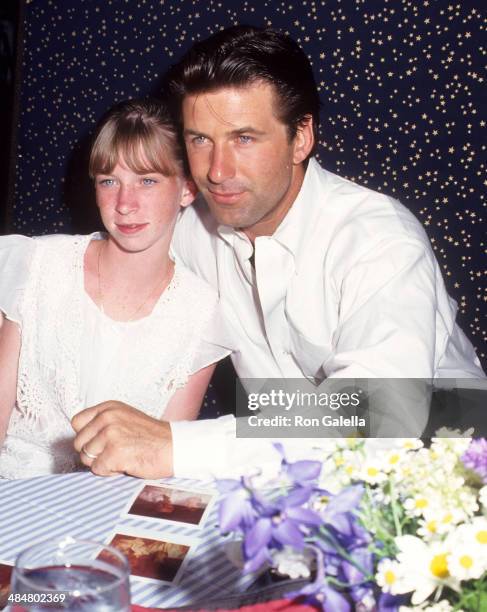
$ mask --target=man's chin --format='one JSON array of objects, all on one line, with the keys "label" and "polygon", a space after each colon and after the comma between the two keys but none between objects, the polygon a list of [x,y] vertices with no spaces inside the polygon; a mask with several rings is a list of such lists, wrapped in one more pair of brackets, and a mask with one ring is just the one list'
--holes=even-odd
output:
[{"label": "man's chin", "polygon": [[217,222],[220,225],[231,227],[237,229],[242,229],[251,225],[245,215],[239,214],[238,211],[223,211],[219,208],[217,209],[209,205],[210,211]]}]

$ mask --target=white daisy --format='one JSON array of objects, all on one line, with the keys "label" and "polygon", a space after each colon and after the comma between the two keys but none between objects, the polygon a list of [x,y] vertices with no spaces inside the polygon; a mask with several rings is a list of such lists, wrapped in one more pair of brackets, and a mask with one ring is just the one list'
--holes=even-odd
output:
[{"label": "white daisy", "polygon": [[478,554],[487,562],[487,518],[482,516],[483,517],[475,517],[468,523],[460,525],[448,538],[450,547],[453,549],[458,548],[463,549],[466,547],[472,547],[476,549]]},{"label": "white daisy", "polygon": [[387,480],[387,475],[384,470],[381,462],[376,459],[367,459],[359,471],[359,475],[360,479],[372,485],[379,484]]},{"label": "white daisy", "polygon": [[400,564],[397,561],[389,559],[382,559],[378,565],[376,576],[377,584],[381,587],[382,591],[394,595],[406,592],[408,592],[403,590],[404,587]]},{"label": "white daisy", "polygon": [[422,518],[419,522],[419,526],[417,530],[417,535],[423,538],[423,539],[430,540],[437,537],[439,534],[439,522],[435,519],[429,519],[429,520]]},{"label": "white daisy", "polygon": [[408,457],[407,452],[403,449],[394,449],[385,453],[382,459],[383,469],[387,472],[396,472],[400,471]]},{"label": "white daisy", "polygon": [[430,511],[432,507],[432,503],[428,496],[424,494],[418,494],[413,497],[405,500],[404,507],[410,516],[424,516]]},{"label": "white daisy", "polygon": [[404,577],[403,581],[404,587],[410,587],[406,592],[413,591],[411,601],[414,606],[422,603],[435,591],[441,592],[442,588],[446,586],[458,591],[460,586],[458,580],[450,575],[448,567],[448,559],[449,551],[444,544],[439,542],[427,543],[414,536],[407,535],[394,538],[399,550],[397,558],[401,566],[401,572]]},{"label": "white daisy", "polygon": [[474,546],[461,546],[463,547],[458,547],[452,551],[448,558],[448,568],[451,575],[461,581],[480,578],[486,569],[486,565],[479,552],[478,548]]}]

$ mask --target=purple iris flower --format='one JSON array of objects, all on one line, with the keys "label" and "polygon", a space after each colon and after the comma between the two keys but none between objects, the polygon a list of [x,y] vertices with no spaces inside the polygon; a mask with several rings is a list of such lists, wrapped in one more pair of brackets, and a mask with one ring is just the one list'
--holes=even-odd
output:
[{"label": "purple iris flower", "polygon": [[275,442],[274,446],[281,456],[281,470],[284,475],[287,476],[291,483],[300,486],[307,486],[316,481],[320,474],[322,467],[322,463],[319,461],[307,460],[301,460],[294,462],[288,462],[285,456],[283,445],[281,443]]},{"label": "purple iris flower", "polygon": [[351,512],[356,509],[359,505],[364,492],[364,487],[360,484],[350,486],[331,498],[322,513],[325,522],[333,524],[334,520],[339,516]]},{"label": "purple iris flower", "polygon": [[303,598],[304,602],[313,605],[317,605],[325,612],[351,612],[352,606],[349,600],[345,595],[334,589],[326,582],[316,581],[304,587],[298,592],[286,594],[290,599]]},{"label": "purple iris flower", "polygon": [[349,584],[348,590],[356,606],[356,610],[362,609],[365,611],[371,608],[370,603],[375,601],[373,590],[373,580],[370,579],[373,572],[373,553],[365,548],[358,548],[353,551],[353,563],[347,560],[343,560],[341,565],[342,575],[342,579]]},{"label": "purple iris flower", "polygon": [[400,606],[408,606],[408,596],[402,595],[395,596],[388,593],[381,593],[378,604],[378,612],[399,612]]},{"label": "purple iris flower", "polygon": [[244,529],[248,528],[253,525],[258,516],[256,509],[252,503],[253,499],[251,494],[242,481],[226,479],[218,481],[218,489],[224,496],[220,503],[219,510],[219,523],[221,531],[225,533],[239,528]]},{"label": "purple iris flower", "polygon": [[359,524],[355,516],[349,513],[344,513],[346,514],[336,516],[331,524],[327,523],[326,527],[329,534],[334,537],[341,546],[350,551],[367,545],[371,542],[370,534]]},{"label": "purple iris flower", "polygon": [[487,485],[487,440],[484,438],[480,438],[471,441],[468,448],[462,456],[461,459],[466,468],[473,470],[481,479],[483,483]]},{"label": "purple iris flower", "polygon": [[373,553],[365,548],[358,548],[353,551],[353,558],[354,564],[346,560],[342,562],[343,573],[346,580],[350,585],[363,583],[373,572]]},{"label": "purple iris flower", "polygon": [[[287,462],[282,444],[276,443],[275,447],[282,457],[281,473],[290,485],[284,494],[269,498],[253,487],[250,479],[219,481],[219,489],[223,496],[220,506],[220,527],[223,532],[238,531],[243,535],[244,572],[255,571],[265,564],[273,565],[272,552],[288,546],[301,551],[307,545],[316,552],[316,572],[314,581],[296,593],[289,593],[291,597],[304,597],[311,603],[317,604],[326,612],[351,612],[353,601],[357,605],[366,606],[374,600],[370,578],[373,571],[373,554],[366,548],[371,540],[370,534],[359,524],[356,512],[365,489],[359,484],[351,486],[335,495],[317,487],[316,482],[322,467],[320,461],[307,461]],[[309,507],[315,498],[325,495],[328,503],[319,513]],[[347,594],[343,593],[336,585],[348,585]]]},{"label": "purple iris flower", "polygon": [[363,485],[353,485],[345,489],[338,494],[332,497],[324,509],[321,514],[329,532],[338,539],[341,544],[348,549],[359,547],[369,543],[371,539],[369,534],[358,522],[353,512],[356,510],[359,505],[364,492]]},{"label": "purple iris flower", "polygon": [[[250,529],[246,532],[244,543],[244,552],[247,560],[253,560],[256,555],[269,554],[270,549],[275,548],[279,549],[286,545],[292,546],[298,550],[302,550],[305,543],[305,537],[313,527],[319,527],[322,523],[322,519],[318,513],[302,506],[307,503],[312,492],[312,487],[303,487],[297,489],[262,508],[261,514]],[[253,568],[254,563],[248,565]]]},{"label": "purple iris flower", "polygon": [[298,591],[285,594],[289,599],[304,598],[305,603],[313,605],[317,605],[323,610],[330,612],[349,612],[351,608],[349,600],[342,594],[331,587],[325,579],[326,570],[322,551],[316,545],[309,545],[316,555],[316,573],[315,580]]},{"label": "purple iris flower", "polygon": [[272,559],[269,548],[263,547],[251,558],[246,561],[243,568],[243,571],[245,574],[254,572],[260,569],[263,565],[268,564],[270,567],[272,564]]},{"label": "purple iris flower", "polygon": [[370,533],[363,527],[359,523],[355,516],[352,523],[353,537],[356,546],[362,546],[370,544],[372,540]]},{"label": "purple iris flower", "polygon": [[[324,575],[336,578],[340,583],[348,585],[347,590],[350,594],[352,599],[357,603],[366,600],[371,591],[373,583],[372,577],[373,569],[373,554],[365,548],[357,548],[354,550],[344,550],[348,558],[336,551],[332,553],[324,553],[323,558]],[[323,552],[321,544],[319,548]]]}]

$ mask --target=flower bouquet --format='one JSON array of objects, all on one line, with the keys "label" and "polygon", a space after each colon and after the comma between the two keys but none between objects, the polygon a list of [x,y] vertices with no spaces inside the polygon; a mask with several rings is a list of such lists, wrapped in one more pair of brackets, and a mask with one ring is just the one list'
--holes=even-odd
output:
[{"label": "flower bouquet", "polygon": [[313,604],[327,612],[427,610],[431,612],[464,611],[487,612],[487,441],[464,438],[435,438],[427,449],[420,440],[338,440],[320,461],[288,461],[280,444],[275,445],[282,458],[279,477],[266,486],[256,485],[256,477],[218,481],[222,497],[219,512],[221,532],[236,534],[242,541],[244,571],[251,572],[266,567],[283,576],[310,579],[305,587],[287,595]]}]

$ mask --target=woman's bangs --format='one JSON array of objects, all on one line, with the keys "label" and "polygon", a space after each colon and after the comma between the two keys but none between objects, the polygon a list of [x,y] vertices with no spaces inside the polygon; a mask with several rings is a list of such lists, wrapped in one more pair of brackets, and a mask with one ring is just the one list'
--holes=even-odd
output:
[{"label": "woman's bangs", "polygon": [[163,139],[153,134],[147,137],[141,136],[140,135],[136,138],[124,139],[118,143],[117,149],[118,153],[117,158],[122,159],[127,166],[133,171],[138,174],[145,174],[155,172],[168,176],[173,176],[178,173],[178,166],[169,149]]}]

